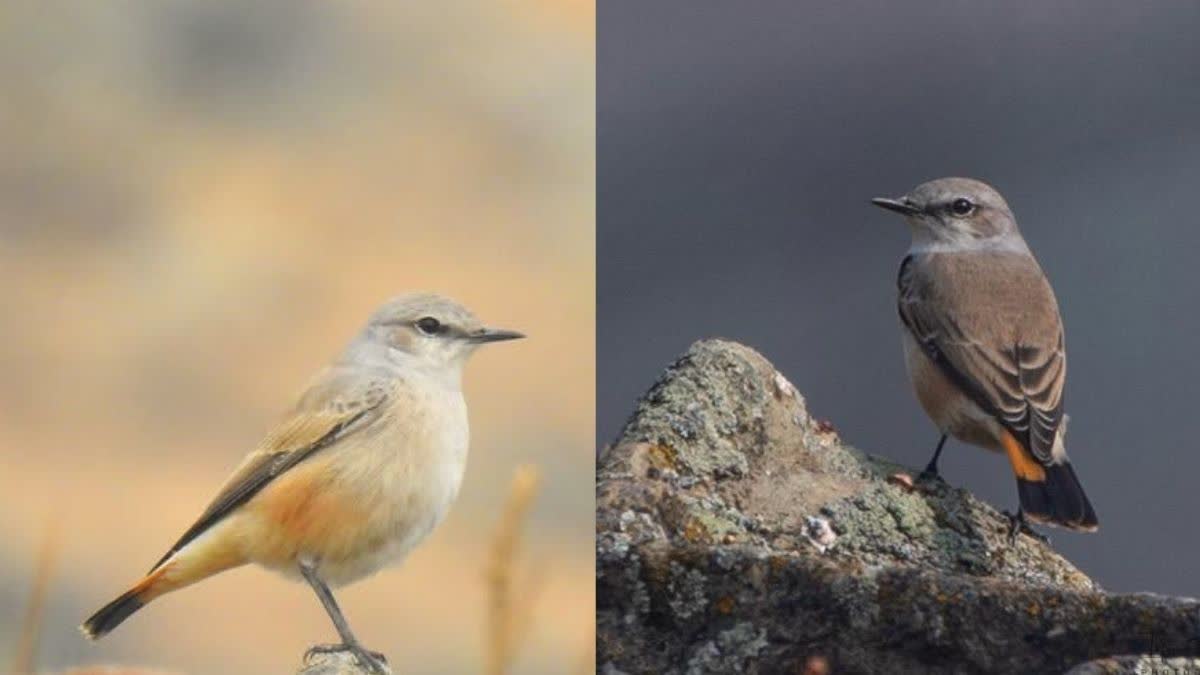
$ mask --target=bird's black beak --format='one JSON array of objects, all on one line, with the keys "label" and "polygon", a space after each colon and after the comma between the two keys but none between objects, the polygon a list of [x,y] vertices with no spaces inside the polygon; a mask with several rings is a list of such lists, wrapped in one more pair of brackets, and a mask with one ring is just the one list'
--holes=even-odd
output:
[{"label": "bird's black beak", "polygon": [[888,198],[875,198],[871,200],[872,204],[888,210],[900,213],[904,215],[914,215],[922,211],[907,197],[903,197],[898,199]]},{"label": "bird's black beak", "polygon": [[468,336],[466,340],[476,343],[486,343],[504,341],[519,339],[526,337],[524,334],[513,330],[485,328]]}]

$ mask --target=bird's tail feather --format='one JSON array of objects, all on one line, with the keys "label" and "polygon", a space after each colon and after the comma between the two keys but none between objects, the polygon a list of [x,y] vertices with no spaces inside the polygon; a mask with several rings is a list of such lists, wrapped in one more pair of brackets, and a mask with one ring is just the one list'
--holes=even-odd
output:
[{"label": "bird's tail feather", "polygon": [[159,567],[121,595],[98,610],[81,625],[81,630],[88,639],[97,640],[108,633],[159,594],[154,592],[155,582],[163,575],[164,567]]},{"label": "bird's tail feather", "polygon": [[1083,531],[1095,531],[1098,527],[1098,518],[1069,461],[1044,467],[1044,480],[1028,480],[1018,476],[1017,480],[1020,504],[1027,517],[1035,521]]},{"label": "bird's tail feather", "polygon": [[217,531],[204,535],[169,557],[127,591],[100,609],[80,626],[84,635],[93,640],[99,639],[112,630],[134,613],[159,596],[184,587],[222,571],[244,564],[246,559],[236,544],[236,537],[226,536],[229,532]]}]

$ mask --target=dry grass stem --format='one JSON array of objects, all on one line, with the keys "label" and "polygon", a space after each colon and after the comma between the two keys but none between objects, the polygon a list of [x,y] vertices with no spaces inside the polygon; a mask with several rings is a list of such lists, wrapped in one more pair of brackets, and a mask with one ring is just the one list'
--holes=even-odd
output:
[{"label": "dry grass stem", "polygon": [[42,622],[50,580],[57,561],[59,549],[59,530],[57,517],[49,517],[44,528],[42,543],[35,566],[29,597],[19,635],[11,672],[17,675],[24,675],[36,672],[36,661],[41,634]]},{"label": "dry grass stem", "polygon": [[520,643],[528,631],[535,595],[535,576],[529,575],[518,590],[515,580],[516,559],[520,544],[522,526],[537,492],[540,481],[540,473],[536,466],[525,465],[519,468],[514,473],[506,506],[494,534],[486,575],[488,590],[486,675],[502,675],[509,672]]}]

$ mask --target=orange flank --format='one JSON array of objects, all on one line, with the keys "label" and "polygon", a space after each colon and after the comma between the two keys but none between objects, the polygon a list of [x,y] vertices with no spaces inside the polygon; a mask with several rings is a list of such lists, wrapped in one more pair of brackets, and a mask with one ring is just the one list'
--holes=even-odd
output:
[{"label": "orange flank", "polygon": [[1009,432],[1005,430],[1000,439],[1014,472],[1019,479],[1036,482],[1044,482],[1046,478],[1045,469],[1035,458],[1031,456],[1021,443]]},{"label": "orange flank", "polygon": [[269,567],[292,568],[301,550],[331,562],[349,558],[374,542],[363,541],[364,525],[371,523],[370,514],[362,509],[363,496],[348,492],[344,487],[331,484],[329,462],[309,460],[276,479],[246,505],[246,511],[233,520],[248,557]]}]

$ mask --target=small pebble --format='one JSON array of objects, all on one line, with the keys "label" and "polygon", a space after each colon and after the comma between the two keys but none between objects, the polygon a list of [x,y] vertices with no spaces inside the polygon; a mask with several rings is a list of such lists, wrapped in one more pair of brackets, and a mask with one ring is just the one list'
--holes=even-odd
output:
[{"label": "small pebble", "polygon": [[837,536],[834,532],[827,519],[818,517],[806,516],[805,529],[805,535],[814,546],[822,553],[829,549],[837,540]]}]

